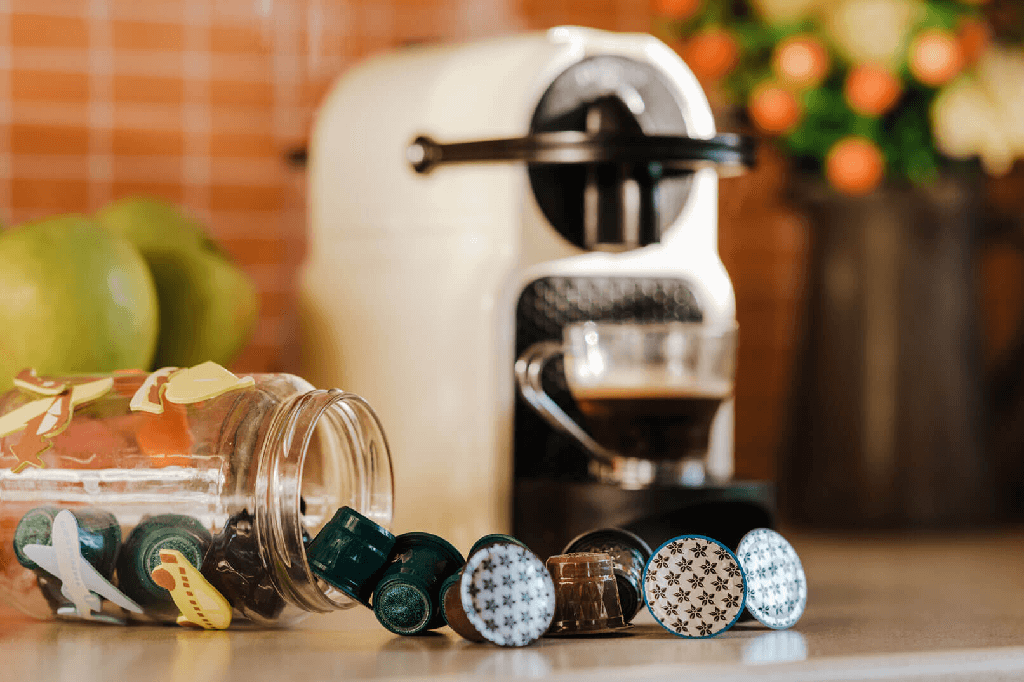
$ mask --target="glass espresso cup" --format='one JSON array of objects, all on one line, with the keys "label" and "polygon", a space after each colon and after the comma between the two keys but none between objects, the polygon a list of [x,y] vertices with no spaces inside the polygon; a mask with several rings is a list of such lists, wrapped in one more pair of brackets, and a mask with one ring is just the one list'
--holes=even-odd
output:
[{"label": "glass espresso cup", "polygon": [[[733,323],[716,327],[701,323],[670,322],[656,324],[588,321],[565,327],[562,342],[542,341],[528,348],[516,362],[516,379],[521,396],[553,427],[579,442],[590,458],[590,472],[600,480],[635,489],[658,483],[699,485],[705,482],[711,426],[722,403],[732,398],[736,363],[737,326]],[[563,354],[566,383],[585,424],[578,424],[546,393],[541,380],[546,363]]]}]

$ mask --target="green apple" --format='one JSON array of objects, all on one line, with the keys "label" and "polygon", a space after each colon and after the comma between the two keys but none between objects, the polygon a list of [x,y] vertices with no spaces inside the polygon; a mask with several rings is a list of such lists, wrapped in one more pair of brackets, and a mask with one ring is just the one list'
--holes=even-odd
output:
[{"label": "green apple", "polygon": [[158,333],[158,304],[154,282],[143,258],[129,242],[103,230],[92,220],[82,215],[64,215],[0,231],[0,371],[0,392],[11,388],[13,376],[29,366],[42,374],[58,375],[148,368],[154,355]]},{"label": "green apple", "polygon": [[151,198],[127,198],[113,202],[97,213],[96,218],[108,230],[124,237],[134,244],[146,260],[153,275],[159,300],[160,334],[153,367],[173,366],[187,367],[210,361],[223,365],[229,365],[253,332],[258,316],[258,299],[254,284],[211,240],[200,225],[171,203]]}]

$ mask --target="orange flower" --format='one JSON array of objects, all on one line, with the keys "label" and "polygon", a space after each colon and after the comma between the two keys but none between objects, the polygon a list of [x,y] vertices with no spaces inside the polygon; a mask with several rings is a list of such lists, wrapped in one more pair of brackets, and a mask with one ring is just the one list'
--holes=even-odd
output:
[{"label": "orange flower", "polygon": [[776,85],[762,84],[755,89],[751,96],[748,106],[748,110],[752,120],[762,131],[772,134],[779,134],[788,132],[794,128],[799,121],[801,113],[801,108],[793,94],[789,91]]},{"label": "orange flower", "polygon": [[855,136],[851,136],[842,139],[836,143],[828,153],[826,164],[826,176],[834,187],[840,191],[849,195],[856,196],[867,194],[877,187],[882,178],[885,166],[885,161],[878,147],[868,139]]},{"label": "orange flower", "polygon": [[986,21],[973,17],[963,17],[959,23],[957,37],[965,63],[970,65],[978,59],[991,40],[991,29]]},{"label": "orange flower", "polygon": [[856,112],[869,116],[878,116],[886,112],[896,103],[902,90],[902,85],[899,79],[889,71],[881,67],[870,64],[860,64],[851,69],[847,77],[844,87],[844,93],[849,104]]},{"label": "orange flower", "polygon": [[926,85],[937,87],[946,83],[959,74],[964,64],[964,55],[960,44],[950,32],[939,29],[927,29],[918,34],[911,43],[909,54],[909,69],[917,80]]},{"label": "orange flower", "polygon": [[701,5],[701,0],[655,0],[654,6],[654,10],[656,14],[677,19],[686,19],[694,15]]},{"label": "orange flower", "polygon": [[825,78],[830,68],[830,61],[828,53],[824,46],[817,38],[805,34],[788,38],[778,45],[773,56],[773,68],[783,83],[800,88],[813,87],[817,85]]},{"label": "orange flower", "polygon": [[719,28],[710,28],[702,31],[693,36],[683,47],[682,54],[684,60],[697,77],[702,80],[712,81],[720,78],[727,74],[735,65],[739,56],[739,48],[737,42],[729,32]]}]

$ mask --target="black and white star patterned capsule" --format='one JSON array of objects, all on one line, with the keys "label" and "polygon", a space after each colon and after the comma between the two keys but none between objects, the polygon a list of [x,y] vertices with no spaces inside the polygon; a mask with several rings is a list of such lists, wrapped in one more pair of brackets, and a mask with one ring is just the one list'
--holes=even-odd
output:
[{"label": "black and white star patterned capsule", "polygon": [[672,633],[686,638],[706,638],[722,633],[735,623],[742,612],[746,593],[746,583],[742,567],[734,554],[721,543],[703,536],[680,536],[664,544],[653,553],[645,568],[643,582],[648,609],[659,624]]},{"label": "black and white star patterned capsule", "polygon": [[800,560],[790,543],[778,533],[772,530],[763,528],[753,530],[746,534],[739,543],[736,554],[747,577],[747,598],[746,607],[756,620],[770,628],[781,629],[793,626],[803,614],[807,598],[806,577]]},{"label": "black and white star patterned capsule", "polygon": [[497,543],[485,547],[472,554],[464,568],[459,586],[463,609],[468,619],[481,635],[492,643],[503,646],[524,646],[538,639],[548,630],[555,613],[555,590],[553,581],[543,562],[525,547],[511,543]]}]

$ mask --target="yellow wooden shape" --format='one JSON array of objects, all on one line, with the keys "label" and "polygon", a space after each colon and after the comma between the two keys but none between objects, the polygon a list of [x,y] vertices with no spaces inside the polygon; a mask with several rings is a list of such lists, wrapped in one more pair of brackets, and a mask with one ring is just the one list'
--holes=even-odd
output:
[{"label": "yellow wooden shape", "polygon": [[[162,392],[165,386],[160,386],[160,381],[170,377],[179,370],[175,367],[165,367],[151,373],[133,396],[129,404],[131,411],[143,411],[155,414],[162,414],[164,410],[162,399]],[[150,395],[156,388],[156,396]]]},{"label": "yellow wooden shape", "polygon": [[13,384],[17,387],[21,389],[37,395],[55,396],[63,391],[66,387],[66,383],[47,379],[45,380],[38,377],[34,369],[29,368],[19,373],[13,380]]},{"label": "yellow wooden shape", "polygon": [[[24,428],[33,419],[44,413],[53,403],[52,396],[29,402],[7,414],[0,417],[0,437],[8,435]],[[95,400],[106,394],[111,388],[113,384],[112,378],[108,377],[94,381],[73,386],[71,397],[72,408]]]},{"label": "yellow wooden shape", "polygon": [[176,372],[167,382],[164,395],[165,399],[173,403],[188,404],[203,401],[233,390],[251,387],[255,383],[252,377],[240,378],[216,363],[209,361],[193,367]]},{"label": "yellow wooden shape", "polygon": [[232,606],[178,550],[162,549],[160,553],[161,564],[152,571],[151,575],[156,584],[168,590],[181,613],[177,621],[178,625],[197,626],[206,629],[226,629],[230,625],[232,617]]}]

